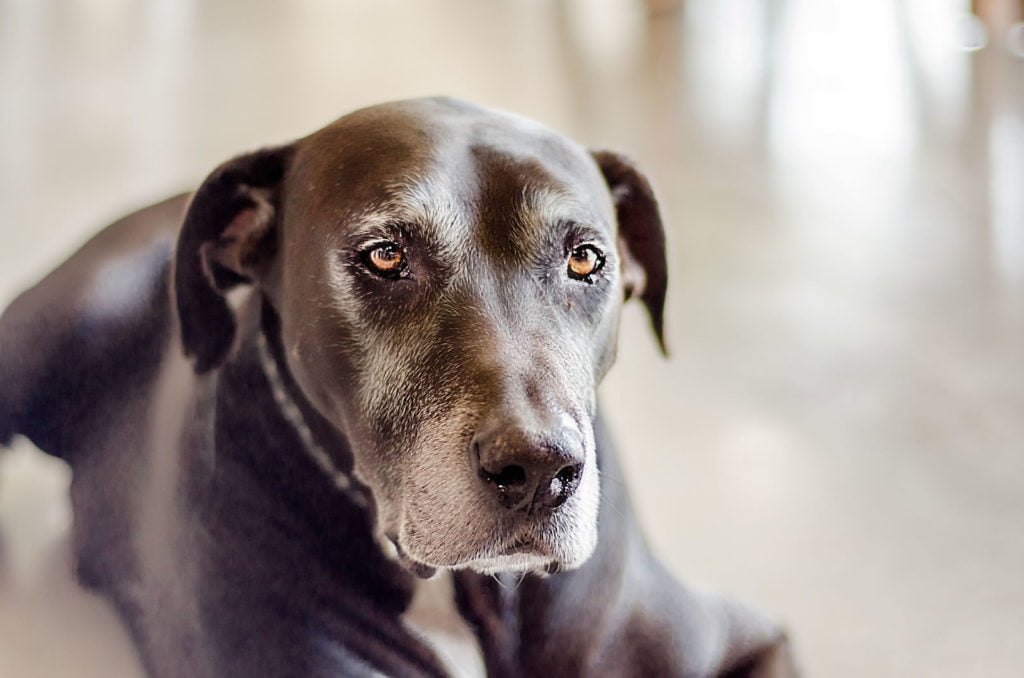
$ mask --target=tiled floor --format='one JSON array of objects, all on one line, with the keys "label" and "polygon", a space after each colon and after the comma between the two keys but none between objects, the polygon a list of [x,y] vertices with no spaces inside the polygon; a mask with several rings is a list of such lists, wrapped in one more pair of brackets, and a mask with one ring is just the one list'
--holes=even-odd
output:
[{"label": "tiled floor", "polygon": [[[778,612],[791,626],[810,674],[828,678],[1019,676],[1024,662],[1024,60],[1012,58],[996,35],[983,51],[962,52],[961,3],[943,0],[690,0],[684,12],[648,20],[631,0],[380,1],[0,0],[0,302],[5,303],[100,225],[126,210],[195,184],[214,164],[240,150],[298,136],[359,105],[416,95],[449,93],[537,118],[590,144],[625,150],[637,158],[659,188],[668,222],[673,275],[669,322],[672,360],[659,360],[638,309],[626,315],[620,363],[602,390],[626,458],[628,480],[656,548],[680,575],[726,589]],[[77,590],[68,575],[64,469],[23,443],[0,459],[0,677],[134,676],[140,673],[123,632],[103,603]]]}]

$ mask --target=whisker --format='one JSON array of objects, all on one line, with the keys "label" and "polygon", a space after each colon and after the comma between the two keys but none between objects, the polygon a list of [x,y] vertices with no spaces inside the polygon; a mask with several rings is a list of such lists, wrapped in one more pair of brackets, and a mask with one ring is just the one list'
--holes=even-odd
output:
[{"label": "whisker", "polygon": [[620,486],[625,487],[626,483],[623,479],[612,476],[597,468],[598,475],[602,478],[615,483]]},{"label": "whisker", "polygon": [[516,591],[525,579],[529,572],[527,571],[522,571],[520,574],[518,579],[513,587],[513,591]]}]

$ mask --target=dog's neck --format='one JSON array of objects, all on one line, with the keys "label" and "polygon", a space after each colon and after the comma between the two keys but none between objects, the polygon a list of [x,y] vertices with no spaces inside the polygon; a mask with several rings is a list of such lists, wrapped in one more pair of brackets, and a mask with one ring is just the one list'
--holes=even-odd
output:
[{"label": "dog's neck", "polygon": [[280,540],[299,557],[318,561],[311,564],[330,577],[332,571],[345,571],[345,587],[356,587],[398,615],[408,604],[413,586],[412,576],[385,555],[374,534],[374,507],[367,490],[352,477],[352,455],[347,439],[306,401],[283,361],[276,312],[259,298],[251,298],[239,311],[240,341],[231,358],[207,382],[217,405],[212,432],[214,455],[202,486],[195,488],[207,498],[203,520],[229,541],[224,548],[238,550],[238,560],[280,531]]},{"label": "dog's neck", "polygon": [[[248,425],[259,426],[267,437],[263,444],[246,452],[256,464],[268,465],[277,479],[286,474],[295,482],[288,496],[282,498],[317,496],[329,497],[331,507],[363,515],[370,523],[374,509],[369,490],[355,479],[353,472],[353,456],[348,440],[307,399],[291,373],[285,360],[278,314],[265,298],[252,299],[240,313],[240,332],[242,336],[235,354],[220,371],[217,388],[219,414],[225,414],[222,407],[230,402],[235,415],[249,415]],[[249,399],[260,406],[250,408]]]},{"label": "dog's neck", "polygon": [[[306,401],[287,368],[284,359],[277,314],[265,300],[261,312],[261,326],[255,341],[260,365],[269,385],[278,410],[291,426],[302,442],[302,449],[340,493],[344,495],[354,504],[365,509],[369,508],[369,497],[365,488],[353,481],[351,455],[346,446],[340,445],[341,437],[333,431],[327,422],[322,421],[312,406]],[[326,444],[334,443],[329,451],[321,441],[326,435],[331,439]],[[312,422],[315,418],[318,425],[315,431]]]}]

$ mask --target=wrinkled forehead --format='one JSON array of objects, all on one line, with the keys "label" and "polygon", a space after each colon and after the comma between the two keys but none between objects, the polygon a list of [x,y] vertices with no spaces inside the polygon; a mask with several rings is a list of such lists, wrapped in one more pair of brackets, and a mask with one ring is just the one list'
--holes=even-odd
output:
[{"label": "wrinkled forehead", "polygon": [[611,236],[613,225],[611,200],[603,180],[586,149],[530,120],[446,100],[421,100],[365,109],[344,118],[305,140],[292,174],[307,206],[334,224],[350,229],[353,237],[364,231],[369,235],[387,223],[399,223],[427,229],[432,239],[490,238],[504,250],[530,250],[554,224],[574,224]]}]

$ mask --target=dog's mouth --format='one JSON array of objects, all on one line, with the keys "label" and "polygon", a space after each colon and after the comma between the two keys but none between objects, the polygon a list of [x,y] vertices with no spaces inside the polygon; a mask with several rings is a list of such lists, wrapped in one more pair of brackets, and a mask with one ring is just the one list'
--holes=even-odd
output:
[{"label": "dog's mouth", "polygon": [[[378,543],[394,561],[416,576],[428,578],[439,570],[467,570],[482,574],[511,573],[549,574],[582,566],[596,548],[599,489],[597,474],[591,470],[582,474],[571,495],[551,506],[551,497],[544,497],[549,502],[513,507],[502,505],[491,493],[491,488],[482,486],[470,467],[455,466],[462,474],[439,473],[446,466],[433,455],[428,461],[413,455],[418,474],[399,485],[404,491],[381,495],[375,529]],[[424,479],[422,469],[429,463],[433,475]],[[594,468],[593,452],[589,452],[589,468]]]},{"label": "dog's mouth", "polygon": [[428,579],[434,576],[437,572],[437,568],[418,561],[412,558],[404,551],[396,538],[389,537],[395,549],[397,561],[406,569],[416,576],[424,579]]}]

